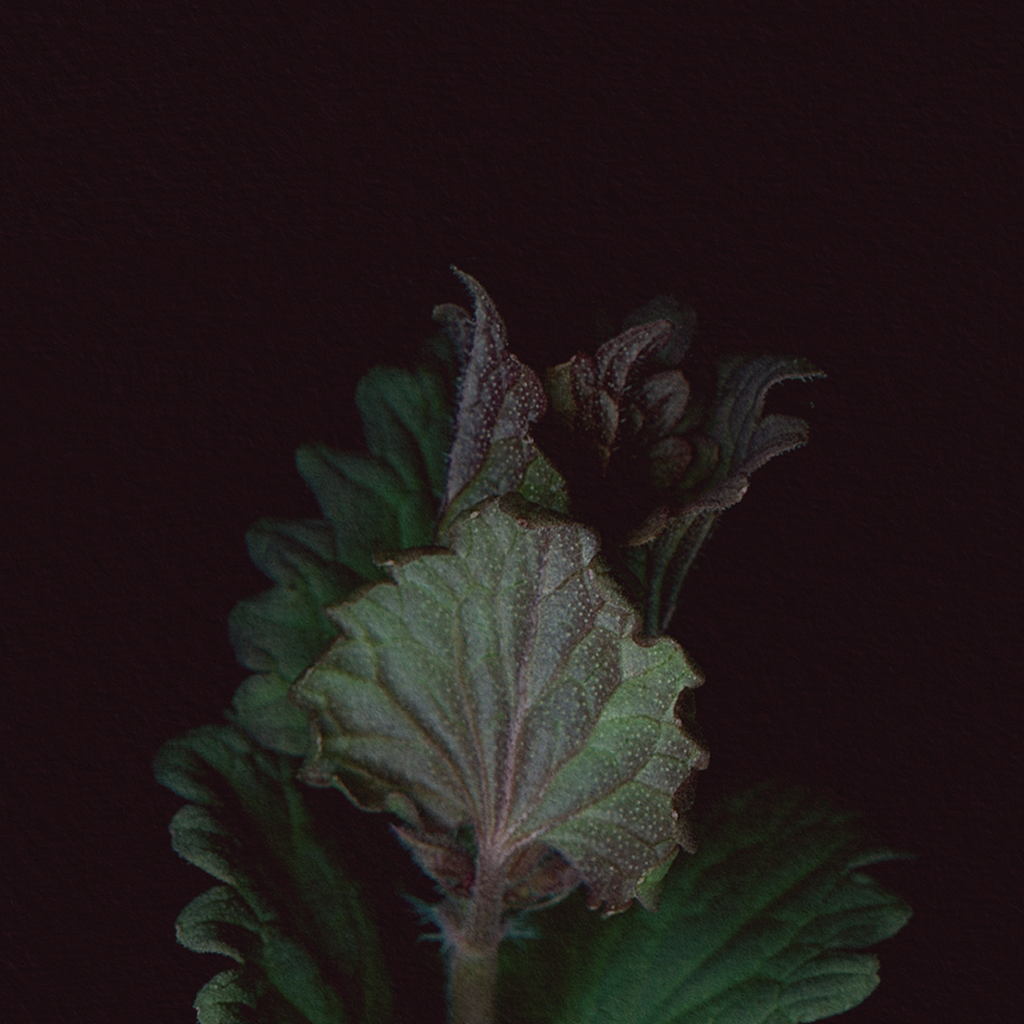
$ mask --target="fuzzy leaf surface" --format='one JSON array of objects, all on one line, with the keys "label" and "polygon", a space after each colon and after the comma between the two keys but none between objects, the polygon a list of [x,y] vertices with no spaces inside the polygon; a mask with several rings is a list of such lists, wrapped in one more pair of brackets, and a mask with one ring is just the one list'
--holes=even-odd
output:
[{"label": "fuzzy leaf surface", "polygon": [[685,476],[675,487],[674,504],[637,530],[638,538],[647,538],[673,520],[685,519],[696,513],[720,512],[739,502],[748,489],[752,473],[773,457],[806,444],[808,437],[808,424],[801,418],[776,414],[763,415],[765,401],[771,386],[786,380],[807,380],[825,375],[805,359],[792,357],[733,355],[718,361],[716,394],[710,410],[701,426],[690,433],[693,455]]},{"label": "fuzzy leaf surface", "polygon": [[541,842],[560,852],[587,883],[591,904],[621,911],[636,897],[655,899],[643,889],[643,880],[690,842],[683,815],[691,797],[694,771],[707,765],[707,753],[683,729],[676,707],[681,692],[701,681],[680,647],[669,639],[637,642],[637,615],[597,561],[597,537],[587,528],[511,495],[485,503],[452,524],[451,550],[410,555],[389,566],[392,579],[329,611],[342,635],[295,686],[294,698],[311,712],[317,750],[304,768],[308,780],[337,785],[364,809],[396,811],[418,833],[472,827],[476,848],[501,865]]},{"label": "fuzzy leaf surface", "polygon": [[631,914],[605,922],[587,917],[573,897],[538,918],[541,939],[502,949],[501,999],[506,1021],[531,1024],[796,1024],[842,1013],[864,1000],[878,984],[878,958],[861,950],[895,934],[911,916],[907,904],[858,869],[898,855],[868,846],[851,818],[808,792],[765,783],[724,801],[698,829],[698,853],[675,863],[668,873],[658,914]]},{"label": "fuzzy leaf surface", "polygon": [[722,360],[718,367],[719,385],[714,409],[705,430],[718,449],[718,456],[711,483],[719,487],[724,485],[738,492],[745,489],[750,475],[772,458],[807,443],[808,425],[801,418],[776,414],[762,415],[767,393],[772,386],[786,380],[807,380],[825,375],[803,358],[763,355],[755,357],[736,355]]},{"label": "fuzzy leaf surface", "polygon": [[261,749],[239,728],[211,724],[164,744],[154,765],[157,780],[189,801],[171,820],[172,845],[179,854],[223,883],[193,900],[178,917],[178,940],[193,951],[230,956],[240,967],[219,974],[199,992],[196,1002],[200,1024],[234,1024],[241,1021],[265,1024],[383,1024],[390,1019],[390,991],[374,927],[360,902],[357,886],[345,876],[340,852],[332,840],[316,827],[308,805],[308,792],[294,781],[298,760]]},{"label": "fuzzy leaf surface", "polygon": [[[530,425],[543,415],[548,403],[538,375],[508,351],[504,324],[489,296],[474,278],[456,269],[456,273],[474,296],[475,316],[449,303],[434,309],[435,318],[444,324],[456,350],[462,353],[465,362],[460,381],[440,531],[442,539],[452,521],[461,513],[485,499],[519,490],[539,452],[529,433]],[[561,512],[567,504],[563,485],[551,465],[544,470],[551,493],[543,500]],[[535,475],[530,498],[540,499]]]}]

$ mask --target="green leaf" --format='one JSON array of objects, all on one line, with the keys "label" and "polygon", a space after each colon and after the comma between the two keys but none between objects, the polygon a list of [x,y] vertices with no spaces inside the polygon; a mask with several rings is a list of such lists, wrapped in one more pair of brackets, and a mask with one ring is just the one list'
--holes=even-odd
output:
[{"label": "green leaf", "polygon": [[569,500],[565,482],[554,466],[546,456],[538,450],[535,458],[528,464],[518,491],[525,500],[564,515],[569,513]]},{"label": "green leaf", "polygon": [[391,464],[381,459],[358,454],[340,453],[320,444],[301,447],[295,457],[299,473],[313,492],[335,531],[335,559],[366,580],[379,580],[383,575],[376,563],[376,557],[381,554],[430,543],[434,532],[434,507],[430,493],[424,488],[409,488]]},{"label": "green leaf", "polygon": [[451,442],[451,414],[440,378],[423,368],[411,371],[390,367],[374,367],[359,383],[356,390],[356,402],[363,420],[366,438],[371,454],[390,463],[409,491],[429,490],[437,501],[443,495],[447,466],[447,455]]},{"label": "green leaf", "polygon": [[452,551],[411,554],[388,565],[392,579],[329,611],[342,636],[294,686],[295,699],[311,711],[317,755],[307,759],[306,778],[343,788],[360,807],[399,812],[415,835],[450,866],[458,851],[436,840],[436,833],[471,827],[475,844],[499,863],[538,863],[526,854],[542,843],[563,855],[588,885],[591,905],[622,911],[638,895],[652,902],[656,894],[644,879],[691,842],[683,817],[692,795],[693,773],[707,764],[707,753],[683,730],[677,698],[702,681],[682,651],[672,640],[637,642],[638,617],[596,560],[598,538],[587,528],[511,496],[487,502],[451,525]]},{"label": "green leaf", "polygon": [[341,1024],[347,1021],[381,1024],[390,1019],[390,992],[374,927],[360,901],[357,886],[345,876],[343,859],[336,843],[316,826],[309,810],[307,791],[295,782],[296,759],[261,749],[237,727],[210,725],[166,743],[155,762],[157,780],[191,802],[174,815],[171,825],[173,847],[179,854],[223,883],[195,899],[180,915],[177,926],[179,940],[191,950],[226,954],[242,966],[216,976],[196,997],[200,1024],[255,1021],[265,1024]]},{"label": "green leaf", "polygon": [[374,560],[376,553],[430,542],[443,485],[451,427],[445,388],[438,374],[421,367],[413,371],[376,367],[361,380],[356,390],[371,456],[337,454],[320,445],[303,449],[297,455],[298,468],[314,491],[328,519],[291,522],[262,519],[246,535],[251,559],[277,585],[260,595],[241,601],[232,612],[229,631],[240,662],[255,672],[241,684],[234,697],[235,720],[265,747],[297,756],[305,755],[309,736],[307,717],[288,701],[288,689],[337,633],[322,611],[360,584],[384,576]]},{"label": "green leaf", "polygon": [[[229,970],[214,976],[198,993],[194,1004],[199,1024],[255,1024],[259,1019],[256,1012],[259,1002],[257,991],[259,984],[251,975],[239,970]],[[267,1018],[267,1024],[284,1024],[284,1019],[278,1018]]]},{"label": "green leaf", "polygon": [[841,1013],[863,1001],[878,984],[878,959],[860,950],[895,934],[911,916],[907,905],[857,868],[897,856],[890,851],[868,848],[852,818],[805,791],[765,783],[723,802],[698,830],[699,852],[671,866],[657,914],[631,914],[602,923],[583,913],[580,900],[570,899],[541,917],[541,939],[502,950],[501,990],[508,1020],[527,1024],[797,1024]]},{"label": "green leaf", "polygon": [[[452,268],[474,296],[475,316],[450,303],[436,308],[433,316],[445,325],[454,346],[465,361],[460,384],[439,535],[443,541],[454,518],[485,499],[516,491],[521,487],[529,466],[540,454],[529,434],[529,426],[543,415],[547,404],[544,390],[536,374],[507,350],[505,326],[486,292],[474,277]],[[564,486],[550,463],[541,474],[547,479],[543,488],[538,489],[536,477],[528,486],[536,496],[544,496],[559,512],[568,506]]]},{"label": "green leaf", "polygon": [[297,756],[305,755],[309,738],[307,717],[288,700],[289,687],[337,633],[323,612],[324,607],[343,598],[361,579],[334,561],[334,529],[328,522],[312,520],[292,523],[262,520],[249,531],[246,538],[252,561],[278,585],[235,606],[229,620],[230,637],[240,663],[255,671],[235,692],[233,703],[238,722],[265,747]]}]

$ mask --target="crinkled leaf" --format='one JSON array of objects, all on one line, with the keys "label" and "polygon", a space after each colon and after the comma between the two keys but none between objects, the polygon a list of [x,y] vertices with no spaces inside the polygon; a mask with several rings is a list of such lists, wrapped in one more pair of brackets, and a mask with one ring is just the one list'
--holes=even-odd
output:
[{"label": "crinkled leaf", "polygon": [[679,368],[692,343],[694,313],[663,296],[628,318],[622,332],[601,344],[593,356],[582,352],[546,372],[545,387],[552,411],[551,422],[541,426],[542,443],[549,445],[568,481],[575,511],[583,520],[597,522],[604,536],[618,545],[638,529],[643,518],[667,501],[669,489],[682,478],[692,458],[692,443],[681,434],[693,415],[690,378]]},{"label": "crinkled leaf", "polygon": [[178,940],[195,951],[222,953],[236,960],[242,968],[217,975],[199,994],[196,1004],[201,1024],[242,1021],[278,1024],[341,1024],[345,1021],[384,1022],[390,1018],[390,994],[375,931],[359,899],[357,886],[345,876],[341,854],[335,843],[315,826],[308,805],[308,792],[294,781],[297,759],[260,749],[243,731],[231,726],[205,726],[167,743],[154,764],[157,780],[190,801],[171,822],[172,843],[179,854],[223,883],[194,900],[178,918]]},{"label": "crinkled leaf", "polygon": [[260,937],[260,924],[253,912],[232,886],[217,886],[196,898],[181,912],[176,923],[178,940],[189,949],[202,953],[216,953],[228,956],[242,964],[253,959]]},{"label": "crinkled leaf", "polygon": [[627,317],[622,332],[603,343],[593,356],[582,353],[547,372],[544,383],[553,414],[538,429],[539,439],[567,479],[573,514],[597,526],[609,547],[608,558],[617,579],[644,610],[644,633],[658,636],[668,628],[683,580],[721,512],[744,497],[752,472],[776,455],[807,442],[807,424],[795,417],[762,414],[766,393],[778,381],[823,375],[805,360],[770,356],[730,356],[713,365],[705,352],[693,345],[695,312],[665,295]]},{"label": "crinkled leaf", "polygon": [[[548,391],[561,422],[565,422],[595,454],[598,470],[603,474],[606,470],[614,448],[619,444],[623,431],[632,426],[626,418],[636,396],[637,375],[652,364],[654,357],[675,335],[675,326],[666,319],[631,327],[600,347],[593,358],[581,352],[567,363],[553,368],[548,375]],[[676,420],[686,406],[686,381],[679,375],[683,392]]]},{"label": "crinkled leaf", "polygon": [[[461,377],[439,535],[444,538],[452,521],[461,513],[485,499],[518,490],[530,465],[540,454],[529,434],[530,425],[542,416],[547,405],[544,390],[536,374],[507,350],[505,326],[488,295],[473,277],[453,268],[475,299],[475,316],[451,304],[436,307],[434,316],[447,327],[455,348],[466,358]],[[552,467],[544,471],[553,485],[557,475]],[[561,505],[565,506],[564,489],[556,487]]]},{"label": "crinkled leaf", "polygon": [[783,1024],[813,1021],[842,1012],[860,1003],[878,985],[878,959],[860,950],[895,934],[910,917],[908,905],[857,869],[897,855],[868,847],[851,818],[806,792],[765,783],[724,802],[698,830],[698,853],[673,864],[665,883],[659,912],[599,921],[582,914],[579,902],[571,899],[539,918],[540,940],[502,949],[501,1001],[509,1021],[527,1024]]},{"label": "crinkled leaf", "polygon": [[[307,996],[305,1008],[299,1008],[282,995],[266,978],[260,968],[248,967],[225,971],[215,976],[200,989],[194,1002],[198,1024],[322,1024],[356,1024],[334,1000],[326,1001],[318,997],[315,978],[306,991],[312,995],[312,999]],[[297,980],[311,964],[298,965],[285,952],[280,959],[290,967]]]},{"label": "crinkled leaf", "polygon": [[740,501],[749,486],[749,476],[771,458],[807,443],[809,425],[800,418],[775,414],[762,416],[765,399],[770,386],[788,379],[806,379],[825,376],[805,359],[764,355],[756,357],[737,355],[720,360],[717,370],[717,393],[707,419],[690,437],[690,455],[686,473],[673,488],[673,502],[658,509],[633,531],[630,544],[643,544],[658,536],[669,525],[701,513],[721,511]]},{"label": "crinkled leaf", "polygon": [[807,379],[824,375],[805,360],[788,357],[762,356],[731,356],[719,362],[717,392],[710,410],[700,428],[688,434],[689,462],[685,475],[675,487],[673,503],[660,506],[630,536],[630,544],[645,545],[642,553],[627,553],[624,558],[645,589],[645,632],[657,634],[666,630],[673,615],[684,578],[722,511],[741,501],[749,486],[751,474],[772,457],[807,443],[808,424],[800,418],[774,414],[763,416],[764,401],[771,386],[786,379]]},{"label": "crinkled leaf", "polygon": [[[259,1019],[257,1012],[260,1002],[257,992],[260,986],[258,979],[252,978],[252,973],[236,969],[222,972],[215,976],[200,989],[194,1004],[199,1024],[255,1024]],[[267,1018],[269,1024],[283,1024],[279,1018]]]},{"label": "crinkled leaf", "polygon": [[637,325],[648,324],[658,320],[667,320],[673,324],[675,334],[669,343],[658,351],[655,358],[661,366],[676,367],[681,365],[693,343],[695,333],[696,313],[693,307],[681,303],[678,298],[664,293],[627,315],[622,322],[622,330],[625,331]]},{"label": "crinkled leaf", "polygon": [[765,355],[754,357],[737,355],[726,358],[719,365],[719,387],[713,413],[704,431],[719,448],[719,459],[712,483],[718,485],[739,474],[747,477],[771,458],[806,443],[808,431],[806,422],[796,417],[776,415],[762,416],[767,391],[775,384],[791,379],[806,380],[825,375],[805,359]]},{"label": "crinkled leaf", "polygon": [[683,816],[692,792],[692,773],[707,763],[707,753],[683,730],[676,706],[682,690],[701,681],[679,646],[667,639],[638,643],[636,613],[597,562],[597,538],[590,530],[511,495],[484,504],[452,524],[450,551],[406,556],[389,566],[392,579],[329,611],[342,636],[295,686],[294,697],[311,711],[318,752],[306,762],[307,779],[340,786],[363,808],[397,811],[416,834],[471,826],[477,844],[506,864],[536,844],[546,844],[564,856],[589,886],[591,904],[621,911],[638,895],[653,903],[656,895],[642,881],[690,841]]}]

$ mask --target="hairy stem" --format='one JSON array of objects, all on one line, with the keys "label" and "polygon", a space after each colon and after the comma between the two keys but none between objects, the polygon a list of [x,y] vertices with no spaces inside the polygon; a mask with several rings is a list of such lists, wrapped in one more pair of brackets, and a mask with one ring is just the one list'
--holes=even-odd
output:
[{"label": "hairy stem", "polygon": [[445,929],[449,948],[448,981],[449,1024],[493,1024],[495,1017],[495,993],[498,964],[498,947],[504,935],[503,912],[504,872],[494,866],[484,854],[478,854],[476,875],[472,894],[457,922],[453,920]]}]

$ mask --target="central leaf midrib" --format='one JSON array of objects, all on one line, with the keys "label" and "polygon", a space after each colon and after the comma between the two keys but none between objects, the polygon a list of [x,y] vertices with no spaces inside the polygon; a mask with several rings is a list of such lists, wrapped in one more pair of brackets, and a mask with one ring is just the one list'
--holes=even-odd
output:
[{"label": "central leaf midrib", "polygon": [[462,631],[462,619],[461,610],[464,602],[459,602],[450,620],[451,624],[454,670],[463,707],[463,720],[467,723],[477,763],[478,777],[485,781],[479,793],[483,806],[479,808],[474,808],[470,797],[474,788],[468,780],[460,778],[462,788],[467,798],[468,808],[472,816],[474,809],[486,821],[490,814],[490,792],[486,782],[484,746],[479,731],[479,723],[472,704],[469,683],[463,671],[465,667],[465,646]]},{"label": "central leaf midrib", "polygon": [[[516,777],[515,768],[518,762],[522,729],[526,717],[525,678],[526,667],[531,662],[537,633],[540,592],[539,586],[532,594],[525,647],[521,655],[516,676],[516,696],[502,771],[499,779],[498,812],[499,821],[495,823],[495,832],[500,834],[501,846],[507,845],[510,835],[507,818],[512,805],[512,791]],[[535,579],[542,581],[545,577],[551,542],[551,534],[545,530],[540,553],[540,567]]]},{"label": "central leaf midrib", "polygon": [[[510,838],[535,809],[542,804],[544,799],[564,768],[573,761],[590,742],[593,730],[591,729],[552,766],[549,777],[536,795],[532,805],[521,809],[513,822],[506,824],[506,833]],[[518,850],[573,817],[578,812],[574,810],[548,819],[546,823],[526,836],[519,837],[511,846],[511,850]],[[553,683],[557,683],[567,662],[579,645],[578,638],[574,643],[568,646],[559,658],[551,678]],[[585,801],[576,805],[578,810],[585,809],[607,797],[608,792],[602,792],[591,800]],[[598,609],[592,609],[587,634],[592,627]],[[548,694],[546,688],[538,697]],[[566,584],[567,579],[552,594]],[[599,712],[597,722],[602,717]]]}]

